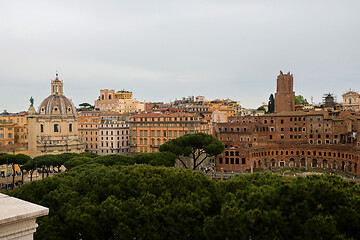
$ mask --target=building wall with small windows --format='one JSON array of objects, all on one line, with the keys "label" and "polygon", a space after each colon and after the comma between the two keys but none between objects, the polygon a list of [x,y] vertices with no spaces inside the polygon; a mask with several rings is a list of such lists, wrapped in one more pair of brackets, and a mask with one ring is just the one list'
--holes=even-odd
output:
[{"label": "building wall with small windows", "polygon": [[129,137],[129,124],[124,121],[107,121],[99,124],[99,148],[98,155],[116,154],[129,155],[130,150]]},{"label": "building wall with small windows", "polygon": [[[0,146],[5,146],[13,144],[26,144],[27,142],[27,136],[28,130],[26,113],[16,113],[18,114],[14,114],[0,115]],[[13,132],[9,135],[10,134],[1,133],[3,131],[9,131]]]},{"label": "building wall with small windows", "polygon": [[360,140],[357,133],[360,129],[360,116],[356,115],[341,114],[338,116],[331,116],[328,112],[318,111],[311,112],[284,112],[254,117],[231,117],[227,123],[217,123],[214,127],[214,136],[224,143],[225,147],[225,151],[216,157],[216,167],[219,171],[221,168],[233,171],[248,171],[252,169],[259,169],[279,167],[306,167],[329,168],[336,170],[340,170],[359,175],[359,160]]},{"label": "building wall with small windows", "polygon": [[97,109],[101,111],[114,111],[120,113],[134,113],[141,112],[145,111],[145,103],[132,98],[132,93],[124,90],[116,92],[113,90],[105,89],[101,89],[99,98],[95,101],[95,109]]},{"label": "building wall with small windows", "polygon": [[211,125],[207,121],[203,121],[202,116],[194,113],[173,113],[170,112],[166,113],[146,113],[134,115],[131,117],[130,124],[130,150],[132,154],[143,152],[158,152],[161,145],[169,140],[188,134],[201,132],[211,134]]},{"label": "building wall with small windows", "polygon": [[14,144],[15,142],[15,124],[11,123],[6,123],[8,124],[0,124],[0,148],[5,146]]},{"label": "building wall with small windows", "polygon": [[88,152],[96,153],[97,154],[99,150],[99,133],[100,115],[100,111],[82,111],[78,112],[78,127],[79,133],[81,137],[85,144],[85,151]]},{"label": "building wall with small windows", "polygon": [[352,91],[350,90],[342,95],[343,99],[343,109],[347,111],[354,111],[359,112],[360,110],[360,94],[354,91]]}]

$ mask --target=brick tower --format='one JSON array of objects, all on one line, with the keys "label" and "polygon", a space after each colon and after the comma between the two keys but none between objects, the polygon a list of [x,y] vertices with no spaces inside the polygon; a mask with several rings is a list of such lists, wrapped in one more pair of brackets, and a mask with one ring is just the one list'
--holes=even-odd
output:
[{"label": "brick tower", "polygon": [[293,90],[293,75],[288,72],[287,74],[283,74],[280,70],[280,74],[277,78],[277,91],[275,94],[275,112],[293,111],[295,110],[295,93]]}]

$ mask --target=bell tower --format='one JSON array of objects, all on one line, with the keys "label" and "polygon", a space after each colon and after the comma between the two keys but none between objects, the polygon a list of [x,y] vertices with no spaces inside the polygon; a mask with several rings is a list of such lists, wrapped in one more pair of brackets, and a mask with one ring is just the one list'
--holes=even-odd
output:
[{"label": "bell tower", "polygon": [[51,95],[63,95],[63,83],[60,79],[59,81],[58,73],[56,73],[56,77],[54,81],[53,79],[51,82]]},{"label": "bell tower", "polygon": [[277,91],[275,94],[275,112],[277,113],[287,111],[295,111],[295,93],[293,90],[293,75],[292,73],[291,75],[289,71],[286,75],[281,71],[280,70],[280,74],[277,78]]}]

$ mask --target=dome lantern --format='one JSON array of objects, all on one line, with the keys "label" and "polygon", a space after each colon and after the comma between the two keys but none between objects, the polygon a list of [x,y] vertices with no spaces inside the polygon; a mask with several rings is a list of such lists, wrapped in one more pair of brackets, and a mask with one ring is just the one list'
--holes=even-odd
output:
[{"label": "dome lantern", "polygon": [[59,80],[58,73],[56,73],[56,77],[55,79],[51,81],[51,95],[45,99],[43,100],[38,109],[38,113],[41,115],[72,115],[72,116],[76,115],[76,109],[73,103],[69,99],[64,96],[63,91],[63,81]]},{"label": "dome lantern", "polygon": [[63,95],[63,83],[60,79],[59,81],[58,73],[56,73],[56,77],[55,79],[51,81],[51,94],[54,95]]}]

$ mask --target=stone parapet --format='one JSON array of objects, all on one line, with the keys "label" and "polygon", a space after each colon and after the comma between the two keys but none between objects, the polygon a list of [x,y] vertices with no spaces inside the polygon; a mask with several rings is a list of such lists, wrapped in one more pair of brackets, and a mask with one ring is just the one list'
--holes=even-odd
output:
[{"label": "stone parapet", "polygon": [[49,209],[32,203],[15,198],[2,194],[0,194],[0,239],[32,240],[37,227],[36,218],[43,216],[48,215]]}]

